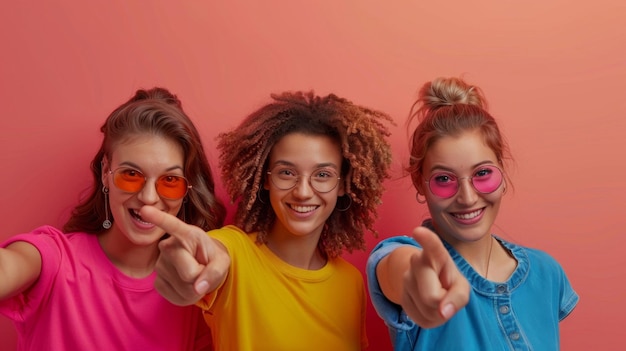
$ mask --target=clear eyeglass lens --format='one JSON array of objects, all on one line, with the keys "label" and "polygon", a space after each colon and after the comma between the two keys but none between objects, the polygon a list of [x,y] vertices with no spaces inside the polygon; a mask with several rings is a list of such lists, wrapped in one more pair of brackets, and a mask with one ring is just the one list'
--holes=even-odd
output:
[{"label": "clear eyeglass lens", "polygon": [[[317,170],[309,175],[309,183],[314,190],[321,193],[326,193],[332,191],[337,185],[340,179],[335,171],[326,169]],[[296,186],[301,175],[298,175],[294,170],[286,168],[276,168],[269,172],[268,173],[273,183],[276,187],[282,190],[289,190]]]}]

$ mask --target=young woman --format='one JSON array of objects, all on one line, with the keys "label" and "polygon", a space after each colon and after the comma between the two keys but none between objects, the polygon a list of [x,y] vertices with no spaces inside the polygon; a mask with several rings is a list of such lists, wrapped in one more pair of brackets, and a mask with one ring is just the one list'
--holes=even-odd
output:
[{"label": "young woman", "polygon": [[495,121],[484,109],[485,100],[479,89],[455,78],[441,78],[425,84],[414,107],[419,107],[412,116],[420,121],[413,133],[409,171],[416,189],[418,202],[427,204],[431,217],[415,230],[413,237],[394,237],[384,240],[375,247],[368,260],[367,269],[369,289],[375,308],[388,327],[396,350],[559,350],[559,322],[573,310],[578,299],[560,265],[546,253],[514,244],[490,233],[504,195],[511,184],[505,173],[505,160],[509,158],[506,145]]},{"label": "young woman", "polygon": [[162,298],[154,288],[154,267],[159,253],[157,244],[167,233],[140,217],[139,210],[145,204],[207,230],[221,227],[226,210],[215,197],[213,179],[198,132],[183,111],[180,101],[164,88],[137,91],[135,96],[112,112],[102,127],[103,141],[91,164],[94,183],[89,194],[75,209],[62,231],[49,226],[40,227],[29,233],[15,236],[3,244],[0,253],[0,312],[12,320],[18,331],[18,350],[209,350],[210,334],[197,307],[178,307]]},{"label": "young woman", "polygon": [[274,97],[274,101],[252,113],[233,131],[220,135],[219,143],[222,177],[233,201],[239,201],[234,225],[206,234],[147,206],[140,212],[144,218],[161,226],[174,236],[161,244],[162,253],[157,264],[157,289],[171,301],[180,304],[198,303],[205,312],[205,318],[212,331],[217,350],[360,350],[368,346],[365,331],[366,295],[361,272],[339,256],[343,250],[364,249],[364,230],[371,231],[391,161],[391,151],[386,139],[389,133],[384,124],[391,120],[387,115],[359,106],[333,95],[319,97],[309,93],[287,93]]}]

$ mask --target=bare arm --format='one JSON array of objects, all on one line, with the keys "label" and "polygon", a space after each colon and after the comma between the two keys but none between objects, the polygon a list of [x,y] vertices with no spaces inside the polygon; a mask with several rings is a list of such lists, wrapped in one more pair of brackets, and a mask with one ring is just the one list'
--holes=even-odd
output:
[{"label": "bare arm", "polygon": [[421,251],[419,248],[411,246],[401,246],[382,259],[380,261],[376,268],[376,273],[378,281],[382,291],[387,299],[399,305],[401,304],[402,296],[402,292],[404,288],[404,274],[408,272],[411,264],[410,261],[413,254]]},{"label": "bare arm", "polygon": [[155,267],[157,274],[155,282],[155,287],[160,294],[175,305],[190,305],[196,303],[206,294],[215,290],[226,279],[230,265],[230,257],[226,249],[220,242],[209,237],[205,231],[198,227],[187,224],[175,217],[150,206],[145,206],[140,210],[142,218],[157,225],[170,234],[170,238],[164,240],[159,243],[160,254]]},{"label": "bare arm", "polygon": [[389,300],[402,306],[404,310],[414,322],[425,328],[431,328],[441,325],[451,318],[456,312],[468,303],[470,289],[469,284],[464,276],[458,270],[454,262],[436,234],[424,227],[418,227],[413,231],[413,236],[423,249],[407,246],[399,247],[380,261],[376,269],[377,279],[382,291]]},{"label": "bare arm", "polygon": [[42,264],[40,252],[31,244],[23,241],[17,241],[4,248],[0,248],[0,283],[0,300],[14,296],[29,288],[38,278],[40,274]]}]

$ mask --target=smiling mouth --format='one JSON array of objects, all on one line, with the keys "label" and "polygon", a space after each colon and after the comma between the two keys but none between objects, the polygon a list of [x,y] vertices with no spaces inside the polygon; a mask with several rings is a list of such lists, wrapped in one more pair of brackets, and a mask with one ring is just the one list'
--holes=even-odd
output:
[{"label": "smiling mouth", "polygon": [[129,212],[133,218],[134,218],[140,222],[146,224],[152,224],[152,223],[144,221],[140,215],[137,210],[131,209],[130,208]]},{"label": "smiling mouth", "polygon": [[465,213],[452,213],[452,216],[459,219],[468,220],[475,218],[480,215],[483,211],[484,209],[482,208],[471,212]]},{"label": "smiling mouth", "polygon": [[291,205],[290,203],[289,207],[293,210],[299,213],[306,213],[311,212],[318,208],[320,206],[310,205],[305,206],[299,205]]}]

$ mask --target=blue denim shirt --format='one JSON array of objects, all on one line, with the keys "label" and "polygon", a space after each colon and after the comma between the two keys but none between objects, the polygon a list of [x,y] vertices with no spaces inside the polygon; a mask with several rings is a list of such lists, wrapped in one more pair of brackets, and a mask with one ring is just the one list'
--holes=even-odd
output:
[{"label": "blue denim shirt", "polygon": [[[559,350],[559,322],[573,310],[579,299],[569,282],[561,266],[549,255],[541,251],[522,247],[495,237],[517,259],[517,267],[509,279],[503,283],[498,283],[487,280],[477,273],[461,255],[445,241],[444,244],[460,271],[468,280],[472,287],[468,304],[443,325],[435,328],[425,329],[418,326],[407,316],[400,306],[388,300],[383,294],[376,278],[376,267],[379,261],[399,246],[408,245],[419,247],[416,241],[406,236],[387,238],[378,244],[373,250],[368,260],[366,269],[369,292],[376,311],[388,326],[394,350],[473,350],[480,351],[499,350]],[[432,228],[428,221],[423,224]]]}]

